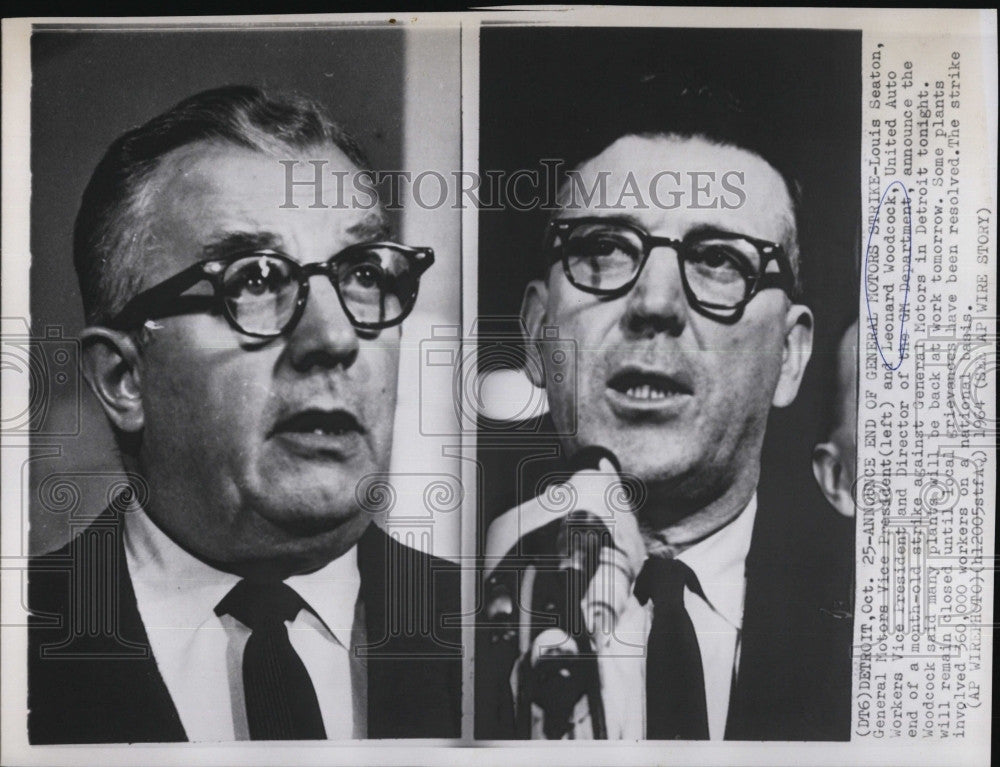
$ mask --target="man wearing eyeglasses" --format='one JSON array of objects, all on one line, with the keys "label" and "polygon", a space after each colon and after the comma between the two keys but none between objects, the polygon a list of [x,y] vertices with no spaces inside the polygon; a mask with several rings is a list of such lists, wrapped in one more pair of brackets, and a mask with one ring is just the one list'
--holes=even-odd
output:
[{"label": "man wearing eyeglasses", "polygon": [[326,206],[317,206],[314,185],[294,185],[289,205],[284,160],[324,160],[326,170],[352,174],[367,167],[355,141],[307,100],[270,96],[253,87],[227,87],[195,95],[112,143],[84,192],[73,243],[88,325],[82,334],[85,376],[111,423],[133,491],[115,499],[94,525],[60,552],[36,559],[30,581],[29,736],[32,743],[344,739],[374,737],[457,737],[460,733],[458,637],[442,626],[441,615],[459,610],[455,568],[398,543],[380,530],[364,503],[367,480],[388,470],[396,395],[400,324],[414,306],[420,277],[433,262],[433,250],[393,243],[382,208],[335,200],[334,173],[324,175]]},{"label": "man wearing eyeglasses", "polygon": [[[850,624],[823,612],[825,602],[808,591],[825,567],[757,505],[762,450],[770,409],[789,405],[796,397],[813,345],[813,314],[801,300],[796,184],[730,124],[684,123],[680,110],[669,113],[666,128],[622,133],[578,165],[563,185],[543,243],[544,276],[528,284],[522,310],[536,385],[546,389],[552,425],[566,457],[608,450],[614,459],[590,466],[631,478],[634,523],[617,513],[602,516],[615,531],[598,564],[587,562],[586,545],[573,550],[573,532],[537,502],[522,504],[494,521],[487,540],[487,630],[478,655],[484,679],[477,693],[478,733],[485,738],[824,740],[849,737]],[[736,172],[744,200],[736,205],[689,188],[678,204],[664,205],[667,178],[718,179]],[[542,349],[553,328],[578,348],[576,365],[552,365]],[[594,599],[609,601],[610,622],[593,621]],[[578,499],[595,476],[578,465]],[[604,583],[597,589],[571,585],[576,574]],[[561,586],[542,585],[560,568],[569,573]],[[582,202],[575,189],[602,190]],[[553,607],[565,599],[568,618]],[[602,513],[579,500],[580,511]]]}]

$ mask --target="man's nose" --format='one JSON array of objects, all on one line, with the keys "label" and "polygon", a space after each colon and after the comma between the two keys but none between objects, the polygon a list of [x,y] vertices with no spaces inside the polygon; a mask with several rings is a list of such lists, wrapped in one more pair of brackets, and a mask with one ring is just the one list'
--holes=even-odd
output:
[{"label": "man's nose", "polygon": [[351,366],[357,357],[359,346],[358,335],[342,307],[335,289],[327,277],[320,275],[311,276],[309,296],[302,317],[288,337],[287,350],[291,364],[296,370],[307,371],[315,367],[333,368],[339,366],[346,368]]},{"label": "man's nose", "polygon": [[680,272],[678,256],[671,248],[658,247],[652,251],[639,278],[626,298],[627,302],[622,321],[627,337],[647,337],[663,332],[679,336],[686,324],[688,307]]}]

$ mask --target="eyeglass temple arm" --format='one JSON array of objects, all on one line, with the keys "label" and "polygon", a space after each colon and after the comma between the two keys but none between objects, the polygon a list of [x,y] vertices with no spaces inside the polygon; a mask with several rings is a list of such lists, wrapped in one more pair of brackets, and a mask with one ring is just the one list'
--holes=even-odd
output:
[{"label": "eyeglass temple arm", "polygon": [[[434,252],[431,248],[419,249],[416,263],[411,276],[412,284],[407,292],[407,301],[405,306],[401,307],[401,316],[404,317],[408,315],[415,305],[419,290],[420,280],[422,276],[433,264],[435,259]],[[384,295],[380,305],[380,319],[384,322],[385,312]]]},{"label": "eyeglass temple arm", "polygon": [[129,301],[120,313],[107,324],[110,328],[122,330],[132,328],[153,317],[160,311],[165,300],[175,298],[201,281],[212,277],[207,265],[214,263],[210,261],[197,263],[168,279],[138,294]]},{"label": "eyeglass temple arm", "polygon": [[789,257],[783,248],[779,248],[771,256],[764,266],[765,270],[771,259],[777,263],[778,271],[774,272],[765,271],[761,274],[758,284],[757,290],[772,288],[777,288],[786,292],[793,301],[797,301],[801,298]]},{"label": "eyeglass temple arm", "polygon": [[[413,283],[408,293],[408,299],[405,307],[401,307],[401,317],[407,316],[415,305],[419,289],[420,277],[434,264],[435,256],[433,249],[428,247],[414,249],[415,265],[411,278]],[[385,312],[384,297],[380,304],[380,319],[384,322]]]},{"label": "eyeglass temple arm", "polygon": [[433,265],[435,261],[435,254],[433,249],[429,247],[415,248],[415,260],[416,264],[415,275],[417,279]]}]

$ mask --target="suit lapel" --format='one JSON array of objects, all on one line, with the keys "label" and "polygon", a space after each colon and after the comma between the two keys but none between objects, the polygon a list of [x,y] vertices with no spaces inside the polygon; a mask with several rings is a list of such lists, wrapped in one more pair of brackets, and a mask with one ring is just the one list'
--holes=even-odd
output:
[{"label": "suit lapel", "polygon": [[[151,651],[127,567],[119,515],[110,508],[62,551],[33,560],[29,576],[29,739],[34,744],[168,742],[188,739]],[[457,567],[401,545],[372,524],[359,543],[359,566],[368,645],[360,650],[367,664],[369,738],[458,737],[460,733],[461,649],[459,629],[442,626],[440,616],[459,613]]]},{"label": "suit lapel", "polygon": [[359,543],[359,566],[366,624],[366,647],[356,649],[367,661],[368,734],[370,738],[456,737],[460,735],[461,646],[459,630],[442,627],[440,617],[458,611],[457,568],[398,543],[372,523]]},{"label": "suit lapel", "polygon": [[787,690],[787,681],[781,672],[788,666],[787,645],[793,630],[783,606],[782,594],[784,589],[768,561],[766,549],[766,533],[762,532],[764,514],[758,512],[746,565],[746,588],[738,673],[731,696],[725,736],[726,740],[750,740],[769,739],[765,733],[771,729],[779,715],[774,708],[782,692]]},{"label": "suit lapel", "polygon": [[119,514],[110,506],[65,549],[33,560],[29,584],[29,601],[33,616],[29,624],[29,733],[33,743],[169,742],[186,740],[184,729],[158,669],[140,617],[124,551],[123,528]]},{"label": "suit lapel", "polygon": [[725,737],[729,740],[832,740],[849,738],[852,623],[848,613],[837,607],[831,595],[839,593],[833,566],[820,560],[808,543],[820,533],[808,525],[797,527],[784,518],[768,515],[762,507],[758,515],[747,560],[747,582],[738,676],[731,697]]}]

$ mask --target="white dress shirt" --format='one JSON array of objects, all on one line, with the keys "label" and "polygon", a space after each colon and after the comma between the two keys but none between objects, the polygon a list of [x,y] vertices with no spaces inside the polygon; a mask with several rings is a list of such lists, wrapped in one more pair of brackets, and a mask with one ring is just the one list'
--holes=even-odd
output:
[{"label": "white dress shirt", "polygon": [[[139,610],[157,664],[190,741],[225,741],[249,739],[243,691],[242,672],[243,650],[251,630],[230,615],[216,616],[214,608],[241,578],[209,566],[177,545],[139,509],[125,516],[125,547],[127,564]],[[315,689],[328,739],[364,738],[366,736],[366,672],[363,664],[352,656],[351,648],[363,642],[363,615],[359,598],[360,578],[357,566],[357,551],[356,547],[316,572],[290,577],[285,582],[301,596],[316,613],[302,609],[293,621],[286,622],[291,644],[304,663]]]},{"label": "white dress shirt", "polygon": [[[738,669],[745,589],[745,564],[750,544],[757,504],[755,494],[743,512],[723,528],[686,550],[677,557],[695,572],[707,600],[703,599],[685,586],[684,603],[697,635],[703,666],[710,740],[720,740],[724,737],[732,684]],[[632,594],[617,624],[614,640],[600,652],[599,664],[609,739],[644,740],[646,711],[645,652],[653,614],[652,600],[643,607]],[[669,689],[661,692],[669,696]]]}]

